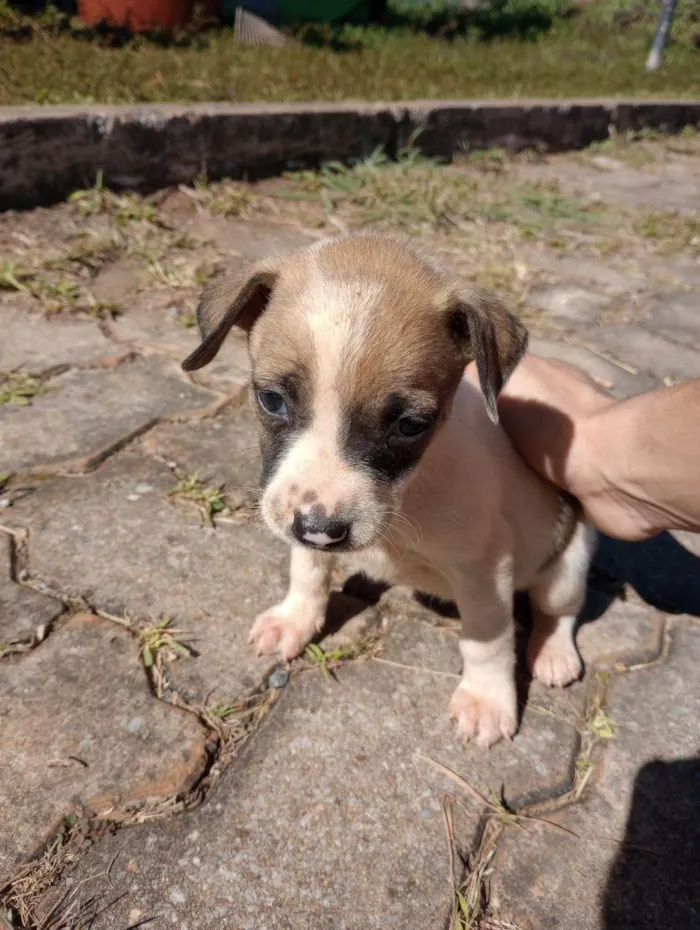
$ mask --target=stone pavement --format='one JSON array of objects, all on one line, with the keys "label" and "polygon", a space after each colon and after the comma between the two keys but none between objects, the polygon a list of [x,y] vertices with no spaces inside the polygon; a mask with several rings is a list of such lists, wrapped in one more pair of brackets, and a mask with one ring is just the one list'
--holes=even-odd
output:
[{"label": "stone pavement", "polygon": [[215,365],[190,379],[177,366],[196,341],[191,315],[201,283],[220,266],[374,221],[409,231],[444,263],[505,293],[530,326],[534,351],[576,362],[617,397],[700,375],[700,142],[685,136],[669,140],[618,141],[575,156],[509,159],[496,151],[448,168],[425,162],[296,176],[255,186],[203,183],[145,199],[86,190],[62,206],[0,217],[0,928],[59,930],[331,928],[602,930],[700,927],[700,793],[700,541],[689,534],[667,534],[637,547],[602,539],[578,635],[586,678],[565,691],[547,690],[521,673],[523,722],[514,742],[485,751],[459,744],[445,711],[459,669],[455,619],[401,590],[383,592],[339,577],[320,662],[309,656],[282,670],[252,656],[246,637],[254,615],[284,592],[287,555],[256,521],[257,448],[253,422],[245,401],[246,346],[233,334]]}]

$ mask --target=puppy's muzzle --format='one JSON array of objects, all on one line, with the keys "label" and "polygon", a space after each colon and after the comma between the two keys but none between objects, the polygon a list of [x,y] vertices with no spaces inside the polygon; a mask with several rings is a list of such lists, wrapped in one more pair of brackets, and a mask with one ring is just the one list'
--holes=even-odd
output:
[{"label": "puppy's muzzle", "polygon": [[338,546],[346,540],[350,532],[350,525],[346,522],[333,515],[329,516],[323,507],[314,507],[308,512],[295,511],[292,526],[292,531],[297,540],[305,545],[320,549],[330,549]]}]

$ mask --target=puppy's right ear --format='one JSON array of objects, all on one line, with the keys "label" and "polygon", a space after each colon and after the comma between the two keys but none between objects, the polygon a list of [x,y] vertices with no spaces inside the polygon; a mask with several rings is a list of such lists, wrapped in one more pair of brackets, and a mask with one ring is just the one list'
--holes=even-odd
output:
[{"label": "puppy's right ear", "polygon": [[278,276],[278,269],[270,263],[260,263],[256,265],[244,267],[223,275],[209,284],[203,292],[197,307],[197,318],[201,336],[201,344],[182,362],[182,368],[187,371],[199,370],[213,360],[234,324],[248,332],[266,306]]}]

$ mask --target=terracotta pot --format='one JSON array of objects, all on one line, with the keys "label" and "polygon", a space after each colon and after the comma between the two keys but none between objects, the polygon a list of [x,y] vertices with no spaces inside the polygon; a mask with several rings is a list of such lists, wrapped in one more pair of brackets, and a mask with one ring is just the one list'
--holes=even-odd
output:
[{"label": "terracotta pot", "polygon": [[79,0],[78,7],[80,17],[90,26],[103,22],[135,32],[163,29],[171,30],[184,25],[191,20],[195,0]]}]

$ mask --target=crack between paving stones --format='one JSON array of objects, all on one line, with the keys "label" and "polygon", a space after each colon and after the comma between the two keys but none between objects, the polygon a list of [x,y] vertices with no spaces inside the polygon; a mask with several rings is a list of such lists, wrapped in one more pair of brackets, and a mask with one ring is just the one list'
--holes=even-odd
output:
[{"label": "crack between paving stones", "polygon": [[[122,451],[127,450],[145,435],[160,425],[193,422],[214,418],[231,405],[235,410],[244,400],[237,394],[229,396],[204,385],[193,383],[198,387],[203,387],[215,395],[215,401],[211,407],[194,411],[190,413],[182,412],[156,417],[143,424],[125,436],[84,459],[72,460],[64,463],[62,467],[48,466],[42,470],[16,472],[16,477],[25,481],[81,478],[91,476],[102,465]],[[139,453],[148,459],[157,457],[146,452]]]},{"label": "crack between paving stones", "polygon": [[[36,648],[69,619],[65,603],[62,598],[53,598],[64,606],[50,622],[38,625],[29,637],[25,637],[0,644],[0,662],[13,656],[18,656],[29,653]],[[0,524],[0,533],[5,533],[9,540],[9,580],[22,587],[33,589],[31,585],[27,585],[22,579],[28,562],[28,533],[25,529],[15,530]]]}]

